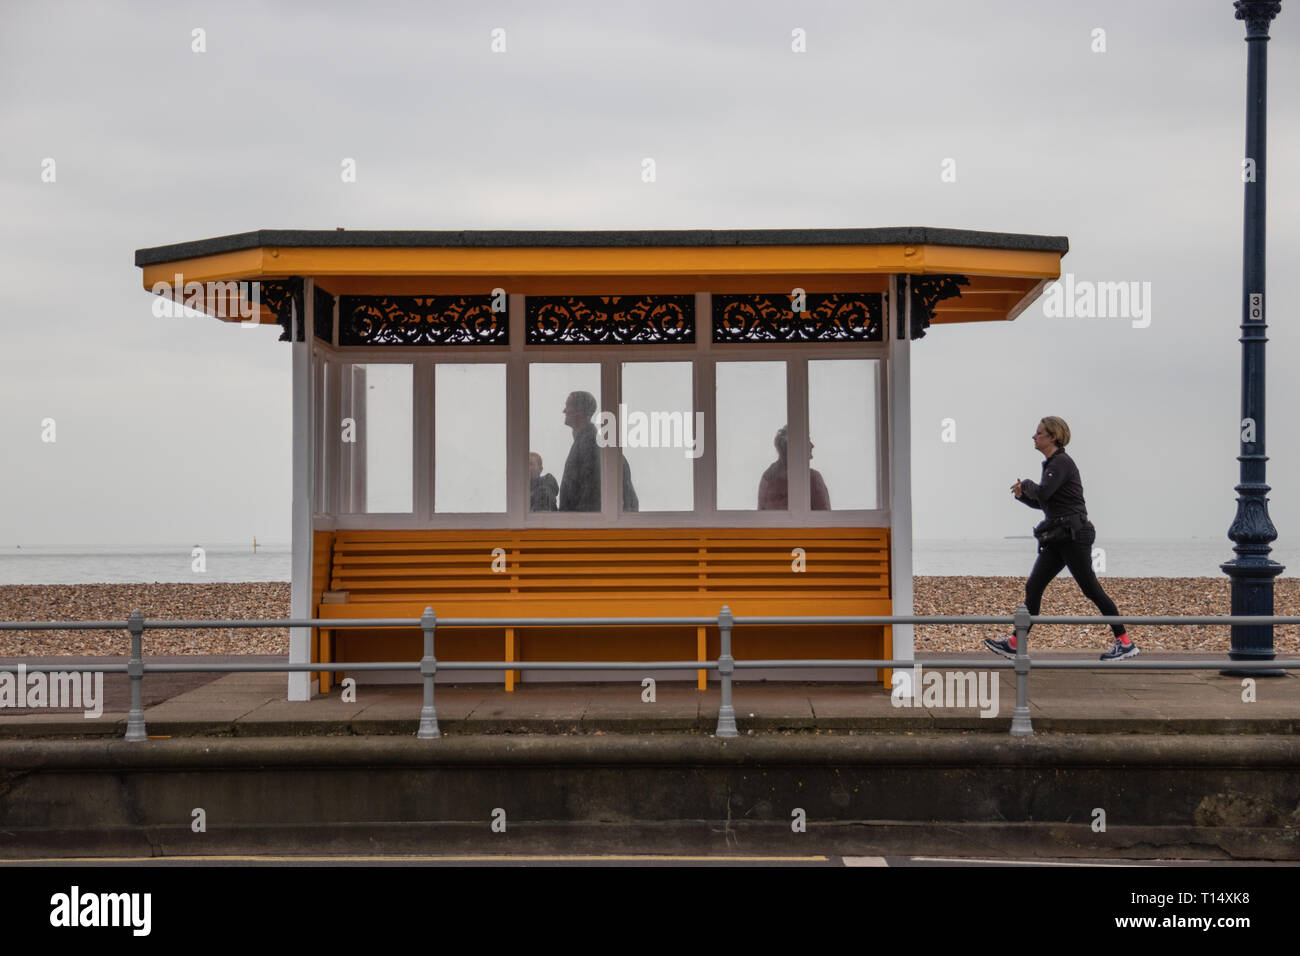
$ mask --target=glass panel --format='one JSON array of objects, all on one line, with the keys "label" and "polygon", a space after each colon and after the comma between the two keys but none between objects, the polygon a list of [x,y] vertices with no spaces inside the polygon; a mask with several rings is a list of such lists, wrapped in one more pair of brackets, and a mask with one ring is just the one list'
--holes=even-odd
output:
[{"label": "glass panel", "polygon": [[434,511],[440,513],[463,513],[504,512],[506,508],[506,366],[502,364],[439,364],[435,367],[434,390]]},{"label": "glass panel", "polygon": [[719,510],[788,510],[787,467],[783,445],[773,447],[787,422],[786,364],[782,362],[719,362],[716,366],[717,421],[715,438],[717,451],[717,506]]},{"label": "glass panel", "polygon": [[413,389],[412,368],[409,364],[377,363],[354,366],[354,395],[357,438],[364,445],[364,510],[371,513],[410,513],[413,509],[412,441],[413,437]]},{"label": "glass panel", "polygon": [[872,360],[827,360],[809,362],[809,436],[812,444],[810,482],[811,507],[815,510],[870,510],[878,507],[877,469],[878,431],[877,427],[879,362]]},{"label": "glass panel", "polygon": [[[618,440],[622,447],[624,468],[624,510],[657,511],[692,511],[694,507],[693,484],[693,462],[701,455],[702,447],[693,408],[692,367],[691,362],[622,363],[621,374],[622,386],[618,425]],[[637,510],[626,507],[633,500],[638,504]]]},{"label": "glass panel", "polygon": [[529,367],[529,507],[531,511],[578,511],[599,512],[601,508],[600,454],[597,439],[601,377],[599,364],[553,363],[532,363]]}]

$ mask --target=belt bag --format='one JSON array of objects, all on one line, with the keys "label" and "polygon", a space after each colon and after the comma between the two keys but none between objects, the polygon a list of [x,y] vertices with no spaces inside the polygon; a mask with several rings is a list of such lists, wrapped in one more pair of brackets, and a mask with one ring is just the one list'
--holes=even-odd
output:
[{"label": "belt bag", "polygon": [[1087,521],[1086,515],[1079,513],[1043,519],[1034,529],[1033,533],[1040,545],[1050,545],[1075,540],[1078,533],[1083,528]]}]

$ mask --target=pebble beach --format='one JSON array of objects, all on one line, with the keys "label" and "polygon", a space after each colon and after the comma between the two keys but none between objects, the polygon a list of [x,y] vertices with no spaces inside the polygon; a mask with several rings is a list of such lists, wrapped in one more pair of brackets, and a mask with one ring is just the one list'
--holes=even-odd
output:
[{"label": "pebble beach", "polygon": [[[288,617],[291,586],[286,582],[202,583],[35,585],[0,585],[0,621],[123,620],[135,609],[152,619],[259,619]],[[1221,615],[1229,612],[1229,580],[1222,578],[1103,578],[1101,582],[1124,615]],[[1023,596],[1023,579],[1008,577],[943,577],[915,578],[915,607],[917,615],[1011,614]],[[149,630],[146,635],[146,653],[168,655],[288,654],[288,631],[280,627],[237,630]],[[0,657],[124,654],[128,646],[125,631],[54,631],[0,632]],[[1223,652],[1229,644],[1227,627],[1133,627],[1130,636],[1145,650],[1176,652]],[[919,654],[980,650],[983,637],[1003,637],[1008,629],[993,625],[917,627],[916,646]],[[1096,650],[1108,645],[1110,630],[1103,626],[1038,626],[1033,629],[1031,649]],[[1082,597],[1072,579],[1063,575],[1048,588],[1041,611],[1046,615],[1093,615],[1097,610]],[[1300,577],[1275,580],[1275,614],[1300,617]],[[1275,628],[1275,648],[1282,653],[1300,653],[1300,626],[1288,625]]]}]

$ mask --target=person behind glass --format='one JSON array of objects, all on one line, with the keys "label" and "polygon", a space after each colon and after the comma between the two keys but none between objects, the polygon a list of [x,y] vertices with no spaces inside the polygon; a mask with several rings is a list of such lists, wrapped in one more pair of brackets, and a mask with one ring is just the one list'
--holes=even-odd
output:
[{"label": "person behind glass", "polygon": [[[777,431],[774,441],[778,459],[767,468],[761,478],[758,493],[758,510],[788,510],[788,426],[783,426]],[[816,510],[830,510],[829,493],[821,474],[817,470],[809,468],[811,509]],[[814,444],[809,440],[809,458],[811,461]]]},{"label": "person behind glass", "polygon": [[[559,488],[558,511],[601,511],[600,457],[596,426],[591,420],[597,409],[597,401],[591,393],[584,391],[574,391],[567,396],[563,412],[565,425],[573,430],[573,443],[566,460]],[[624,456],[622,462],[623,484],[623,511],[639,511],[639,502],[631,481],[630,468]]]},{"label": "person behind glass", "polygon": [[541,456],[535,452],[530,452],[529,457],[530,489],[530,510],[552,512],[557,510],[558,484],[553,474],[542,474],[543,463]]},{"label": "person behind glass", "polygon": [[[1067,567],[1086,597],[1093,602],[1104,616],[1119,618],[1118,610],[1101,585],[1092,569],[1091,548],[1096,539],[1095,528],[1087,517],[1080,475],[1076,464],[1064,450],[1071,438],[1069,426],[1060,417],[1050,416],[1041,420],[1033,436],[1034,446],[1044,457],[1040,482],[1020,478],[1010,488],[1016,498],[1030,507],[1043,510],[1046,518],[1034,529],[1039,542],[1039,554],[1025,588],[1025,603],[1031,615],[1038,615],[1043,593],[1062,568]],[[1111,625],[1114,638],[1113,646],[1101,655],[1101,661],[1111,661],[1137,656],[1138,646],[1129,639],[1124,625],[1118,621]],[[1016,640],[1013,636],[997,641],[985,639],[986,646],[995,653],[1012,658],[1016,653]]]}]

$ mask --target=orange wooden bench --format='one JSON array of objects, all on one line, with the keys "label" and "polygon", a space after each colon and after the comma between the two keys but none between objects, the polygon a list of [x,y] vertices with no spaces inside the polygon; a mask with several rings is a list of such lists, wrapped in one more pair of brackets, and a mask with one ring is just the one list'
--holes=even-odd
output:
[{"label": "orange wooden bench", "polygon": [[[314,611],[321,618],[416,618],[430,605],[440,618],[715,616],[725,603],[735,615],[887,615],[891,613],[888,528],[756,528],[652,529],[403,530],[317,531],[314,566],[318,576]],[[504,626],[494,629],[438,628],[438,660],[686,660],[692,630],[696,661],[717,657],[717,628],[571,628],[528,628],[527,657],[523,645],[524,629]],[[736,659],[891,657],[890,628],[827,625],[810,627],[741,627],[732,634]],[[339,629],[321,629],[314,637],[315,659],[344,665],[349,660],[414,660],[420,656],[419,629]],[[340,669],[320,675],[322,692],[327,692]],[[513,691],[519,671],[507,670],[504,686]],[[704,689],[708,671],[700,670],[697,685]]]}]

